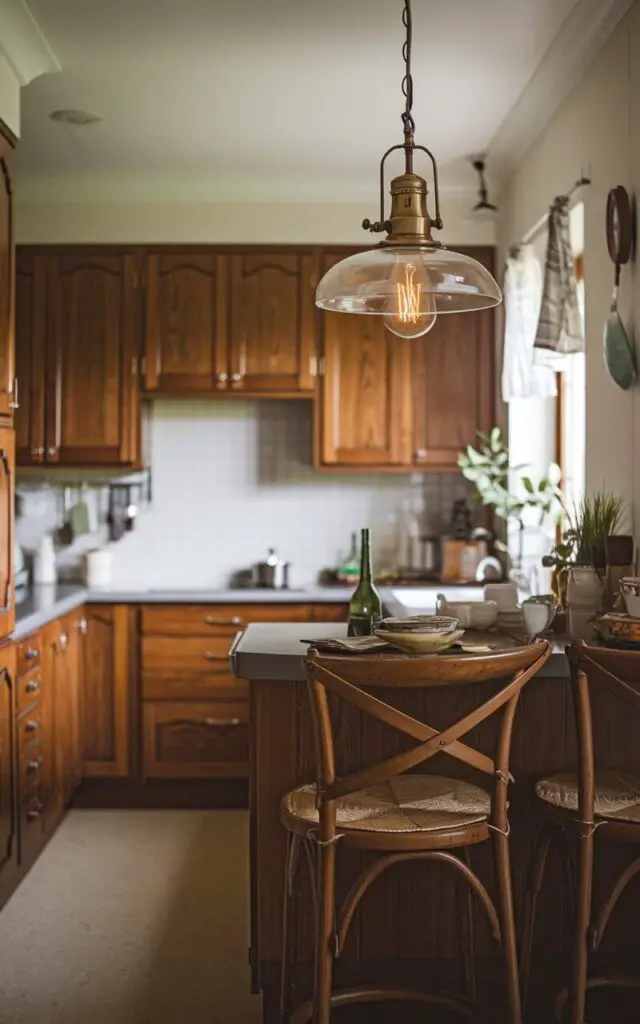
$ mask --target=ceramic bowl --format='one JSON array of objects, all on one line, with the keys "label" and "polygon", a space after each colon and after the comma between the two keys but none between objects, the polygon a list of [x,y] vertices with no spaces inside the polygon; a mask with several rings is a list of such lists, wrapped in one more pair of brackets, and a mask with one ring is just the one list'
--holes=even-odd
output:
[{"label": "ceramic bowl", "polygon": [[416,615],[405,619],[393,618],[386,618],[381,621],[378,628],[383,631],[389,631],[397,634],[404,633],[444,636],[451,633],[457,629],[459,624],[457,619],[449,616],[429,615]]},{"label": "ceramic bowl", "polygon": [[640,618],[640,577],[623,577],[620,581],[620,590],[623,595],[628,614],[634,618]]},{"label": "ceramic bowl", "polygon": [[376,629],[376,635],[405,653],[414,654],[435,654],[447,649],[463,636],[465,630],[456,630],[446,633],[426,633],[406,632],[396,633],[388,630]]},{"label": "ceramic bowl", "polygon": [[498,604],[491,600],[468,602],[448,602],[440,593],[437,597],[437,611],[454,616],[463,628],[487,629],[495,625],[498,617]]},{"label": "ceramic bowl", "polygon": [[595,618],[595,628],[598,635],[604,642],[611,641],[632,644],[640,646],[640,620],[618,613],[612,612]]}]

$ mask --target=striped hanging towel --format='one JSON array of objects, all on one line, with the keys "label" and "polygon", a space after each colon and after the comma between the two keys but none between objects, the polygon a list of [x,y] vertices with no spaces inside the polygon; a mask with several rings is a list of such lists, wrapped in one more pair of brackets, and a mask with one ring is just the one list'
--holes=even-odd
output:
[{"label": "striped hanging towel", "polygon": [[585,351],[585,345],[582,319],[578,303],[574,258],[570,240],[569,209],[569,200],[567,196],[558,196],[551,207],[548,220],[548,240],[545,261],[545,270],[542,301],[534,345],[535,349],[541,349],[564,356]]}]

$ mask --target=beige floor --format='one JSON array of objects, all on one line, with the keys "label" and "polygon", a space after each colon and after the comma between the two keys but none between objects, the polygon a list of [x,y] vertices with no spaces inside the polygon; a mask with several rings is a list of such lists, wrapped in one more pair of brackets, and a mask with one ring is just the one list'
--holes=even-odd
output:
[{"label": "beige floor", "polygon": [[247,965],[248,931],[248,816],[242,811],[82,811],[72,812],[0,916],[0,1023],[5,1024],[259,1024],[260,999],[250,995]]}]

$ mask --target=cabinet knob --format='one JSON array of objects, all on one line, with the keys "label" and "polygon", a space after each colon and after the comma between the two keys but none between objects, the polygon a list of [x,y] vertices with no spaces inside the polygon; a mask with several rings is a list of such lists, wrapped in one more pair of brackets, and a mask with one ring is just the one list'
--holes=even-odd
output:
[{"label": "cabinet knob", "polygon": [[30,720],[25,723],[25,731],[30,733],[36,731],[39,727],[39,723],[35,720]]},{"label": "cabinet knob", "polygon": [[40,770],[42,763],[42,759],[38,759],[29,761],[27,765],[27,772],[30,774],[34,774]]},{"label": "cabinet knob", "polygon": [[68,647],[68,636],[65,632],[60,635],[59,641],[61,649],[64,650]]},{"label": "cabinet knob", "polygon": [[40,817],[42,809],[42,805],[38,805],[38,807],[27,810],[26,817],[28,821],[32,821],[36,820]]},{"label": "cabinet knob", "polygon": [[50,457],[55,457],[58,451],[58,450],[56,446],[49,446],[47,449],[47,455]]},{"label": "cabinet knob", "polygon": [[79,631],[82,635],[86,635],[88,630],[88,623],[86,618],[82,617],[78,623],[78,627]]},{"label": "cabinet knob", "polygon": [[32,680],[26,684],[25,691],[28,693],[37,693],[40,689],[38,681]]},{"label": "cabinet knob", "polygon": [[243,374],[239,373],[233,373],[231,376],[231,380],[234,382],[241,382],[243,379]]},{"label": "cabinet knob", "polygon": [[420,448],[415,451],[414,456],[417,459],[425,459],[428,455],[428,450],[425,448]]},{"label": "cabinet knob", "polygon": [[25,653],[24,658],[29,661],[39,658],[39,650],[35,648],[29,648]]},{"label": "cabinet knob", "polygon": [[217,379],[219,383],[223,383],[227,382],[228,378],[228,374],[223,372],[217,375]]},{"label": "cabinet knob", "polygon": [[204,652],[204,659],[210,661],[219,660],[213,652],[207,650],[207,651]]},{"label": "cabinet knob", "polygon": [[35,446],[30,449],[30,454],[33,459],[38,459],[44,457],[45,450],[43,446]]}]

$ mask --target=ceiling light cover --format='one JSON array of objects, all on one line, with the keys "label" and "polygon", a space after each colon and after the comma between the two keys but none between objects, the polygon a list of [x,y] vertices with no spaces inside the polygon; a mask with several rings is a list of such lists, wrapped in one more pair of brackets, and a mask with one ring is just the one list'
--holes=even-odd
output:
[{"label": "ceiling light cover", "polygon": [[[440,213],[437,164],[431,151],[414,142],[415,123],[412,115],[413,97],[413,80],[411,72],[412,25],[411,0],[404,0],[403,21],[406,31],[403,53],[405,72],[402,88],[406,103],[402,114],[404,142],[387,150],[380,163],[380,219],[374,223],[365,220],[362,227],[376,233],[386,232],[386,237],[376,248],[348,257],[330,268],[319,283],[316,293],[316,303],[321,309],[352,313],[384,316],[387,328],[402,337],[417,337],[430,331],[438,315],[475,311],[492,307],[500,303],[502,298],[500,288],[488,270],[472,257],[446,249],[431,236],[432,228],[442,230],[443,222]],[[390,182],[391,209],[389,217],[385,217],[384,170],[386,159],[396,150],[403,150],[405,155],[405,171]],[[434,182],[435,218],[430,217],[427,205],[427,185],[425,179],[414,173],[414,157],[417,152],[425,153],[431,161]]]}]

